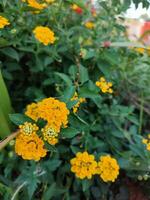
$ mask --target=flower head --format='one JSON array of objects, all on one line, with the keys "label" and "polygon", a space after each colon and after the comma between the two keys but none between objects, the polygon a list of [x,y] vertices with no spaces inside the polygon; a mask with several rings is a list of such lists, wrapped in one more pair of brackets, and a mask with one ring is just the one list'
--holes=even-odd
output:
[{"label": "flower head", "polygon": [[149,152],[150,150],[150,135],[149,133],[147,139],[143,138],[142,143],[146,145],[146,148]]},{"label": "flower head", "polygon": [[80,153],[82,152],[79,152],[77,153],[75,158],[71,159],[70,164],[71,162],[71,171],[77,175],[75,176],[81,179],[87,178],[90,179],[92,178],[92,174],[93,176],[96,172],[97,162],[95,160],[94,156],[89,154],[86,152]]},{"label": "flower head", "polygon": [[42,119],[47,121],[49,127],[56,131],[58,134],[60,131],[61,127],[66,127],[68,122],[68,119],[69,111],[67,108],[65,103],[55,99],[56,98],[46,98],[36,103],[32,104],[28,106],[27,107],[26,115],[34,120]]},{"label": "flower head", "polygon": [[89,21],[84,24],[86,28],[91,29],[92,29],[96,26],[95,25],[93,22]]},{"label": "flower head", "polygon": [[36,134],[37,130],[39,129],[37,125],[35,124],[33,124],[29,122],[25,122],[24,124],[19,126],[20,130],[20,134],[21,133],[25,135],[30,136],[34,134]]},{"label": "flower head", "polygon": [[82,14],[83,13],[83,9],[76,4],[73,4],[71,8],[73,9],[71,10],[73,10],[78,14]]},{"label": "flower head", "polygon": [[2,29],[6,26],[10,24],[8,20],[5,18],[1,16],[0,17],[0,29]]},{"label": "flower head", "polygon": [[77,93],[76,91],[74,95],[71,99],[71,101],[78,100],[78,101],[73,107],[73,112],[76,113],[77,112],[80,105],[82,103],[86,101],[85,98],[79,98]]},{"label": "flower head", "polygon": [[58,133],[52,128],[48,125],[46,126],[41,130],[44,137],[44,139],[46,142],[47,140],[49,144],[54,145],[57,143],[58,143]]},{"label": "flower head", "polygon": [[103,93],[113,93],[113,91],[111,87],[112,87],[112,83],[111,82],[107,82],[104,77],[100,77],[99,79],[100,80],[96,82],[96,86],[98,86],[101,90]]},{"label": "flower head", "polygon": [[33,31],[34,34],[36,39],[40,42],[47,46],[48,44],[52,44],[54,43],[56,39],[54,33],[50,28],[42,26],[37,26]]},{"label": "flower head", "polygon": [[44,147],[44,142],[39,138],[37,134],[32,134],[32,136],[28,136],[21,133],[16,137],[15,150],[15,152],[24,159],[27,160],[32,160],[39,161],[40,159],[41,158],[46,156],[47,152],[47,151]]},{"label": "flower head", "polygon": [[105,155],[107,156],[102,156],[100,157],[100,161],[98,162],[97,173],[97,175],[98,173],[104,182],[110,182],[108,181],[114,182],[117,177],[119,174],[119,166],[116,160],[116,159],[113,158],[109,155]]},{"label": "flower head", "polygon": [[46,6],[46,4],[44,3],[40,3],[36,0],[27,0],[27,2],[29,6],[38,10],[41,10],[45,8]]}]

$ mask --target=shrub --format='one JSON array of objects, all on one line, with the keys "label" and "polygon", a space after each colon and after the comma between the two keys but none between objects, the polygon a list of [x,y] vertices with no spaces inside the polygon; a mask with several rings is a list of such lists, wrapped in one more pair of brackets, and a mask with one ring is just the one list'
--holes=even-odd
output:
[{"label": "shrub", "polygon": [[[148,50],[145,50],[142,54],[129,47],[137,46],[127,41],[123,19],[117,16],[129,7],[125,2],[116,4],[115,0],[109,3],[100,0],[96,8],[87,1],[60,0],[56,1],[44,0],[40,3],[34,0],[16,0],[12,3],[7,0],[3,0],[0,4],[1,15],[0,20],[1,33],[0,44],[0,56],[3,76],[6,82],[14,110],[18,114],[10,114],[10,120],[16,125],[12,130],[17,131],[15,143],[11,141],[7,149],[2,151],[0,158],[2,174],[0,178],[0,195],[5,199],[41,199],[45,200],[56,199],[117,199],[116,193],[121,193],[117,187],[126,183],[127,177],[133,180],[141,179],[147,180],[149,176],[149,140],[146,135],[149,131],[147,122],[150,112],[148,101],[150,92]],[[126,191],[126,200],[129,195]]]}]

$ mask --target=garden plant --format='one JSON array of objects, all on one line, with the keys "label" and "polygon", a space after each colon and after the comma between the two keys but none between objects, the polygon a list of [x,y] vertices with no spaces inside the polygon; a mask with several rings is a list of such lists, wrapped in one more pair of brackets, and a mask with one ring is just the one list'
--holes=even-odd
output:
[{"label": "garden plant", "polygon": [[[95,2],[88,0],[0,0],[0,140],[0,200],[7,200],[107,200],[148,200],[150,196],[149,190],[150,166],[150,126],[149,122],[150,116],[150,48],[143,43],[143,39],[150,31],[145,32],[137,42],[129,41],[126,31],[124,14],[130,5],[131,0],[99,0]],[[134,0],[136,7],[140,2],[145,9],[150,5],[149,1]]]}]

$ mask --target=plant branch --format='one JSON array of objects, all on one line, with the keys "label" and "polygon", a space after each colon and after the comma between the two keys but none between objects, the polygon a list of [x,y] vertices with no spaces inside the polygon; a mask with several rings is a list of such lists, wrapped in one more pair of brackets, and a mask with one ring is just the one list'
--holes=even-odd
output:
[{"label": "plant branch", "polygon": [[17,131],[13,133],[7,137],[3,140],[0,141],[0,150],[1,150],[13,139],[18,135],[19,131]]}]

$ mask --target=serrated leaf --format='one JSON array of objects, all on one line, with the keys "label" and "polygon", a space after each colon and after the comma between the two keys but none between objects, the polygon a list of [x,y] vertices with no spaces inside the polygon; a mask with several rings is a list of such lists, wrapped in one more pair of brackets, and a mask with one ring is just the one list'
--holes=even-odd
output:
[{"label": "serrated leaf", "polygon": [[25,115],[21,114],[17,113],[19,114],[9,114],[9,117],[12,122],[16,125],[18,125],[18,126],[26,122],[33,122],[33,120]]},{"label": "serrated leaf", "polygon": [[6,47],[8,48],[4,48],[0,50],[3,54],[16,60],[19,61],[19,56],[18,52],[14,49],[10,47]]},{"label": "serrated leaf", "polygon": [[72,138],[76,136],[78,133],[79,135],[79,131],[77,129],[73,128],[64,128],[66,129],[62,129],[61,132],[61,137],[68,138]]},{"label": "serrated leaf", "polygon": [[69,76],[63,73],[56,72],[55,74],[61,78],[68,86],[71,86],[72,85],[72,81],[69,77]]},{"label": "serrated leaf", "polygon": [[89,80],[89,77],[87,68],[83,67],[85,66],[80,65],[79,68],[79,77],[81,84],[82,84]]}]

